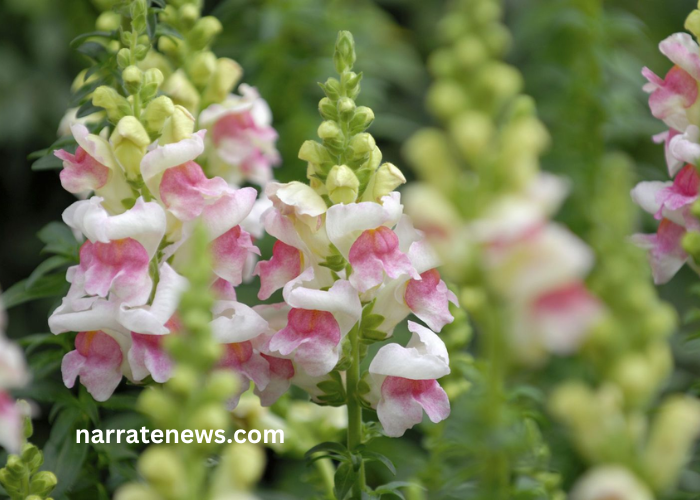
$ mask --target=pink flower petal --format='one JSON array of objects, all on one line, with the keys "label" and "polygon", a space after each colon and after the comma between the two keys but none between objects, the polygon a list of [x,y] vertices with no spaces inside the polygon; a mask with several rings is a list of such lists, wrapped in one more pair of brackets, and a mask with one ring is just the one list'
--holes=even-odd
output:
[{"label": "pink flower petal", "polygon": [[261,353],[261,356],[269,363],[269,374],[270,378],[269,382],[265,388],[256,387],[255,393],[259,396],[262,406],[270,406],[276,402],[289,388],[291,384],[291,380],[295,373],[293,362],[290,360],[271,356]]},{"label": "pink flower petal", "polygon": [[400,437],[409,429],[422,421],[423,410],[425,410],[431,420],[436,423],[443,420],[449,416],[450,408],[449,401],[445,392],[439,385],[436,380],[413,380],[397,377],[386,377],[381,388],[381,399],[377,407],[378,416],[387,435],[391,437]]},{"label": "pink flower petal", "polygon": [[129,364],[131,367],[134,381],[141,381],[149,375],[158,383],[164,383],[170,379],[173,364],[169,356],[162,347],[164,336],[155,335],[142,334],[131,332],[132,346],[128,353]]},{"label": "pink flower petal", "polygon": [[295,278],[301,273],[303,257],[299,250],[280,241],[276,241],[273,247],[273,253],[272,258],[268,261],[262,261],[257,264],[254,274],[260,276],[261,286],[258,295],[259,300],[265,300],[271,296],[275,291],[283,287],[288,282]]},{"label": "pink flower petal", "polygon": [[23,416],[16,403],[10,397],[7,393],[0,391],[0,447],[4,447],[11,453],[20,453],[20,449],[24,440],[24,427]]},{"label": "pink flower petal", "polygon": [[403,274],[407,274],[414,279],[421,279],[413,267],[408,257],[400,251],[398,238],[392,230],[385,226],[381,226],[377,228],[364,231],[351,246],[349,253],[349,261],[353,268],[350,281],[355,288],[362,293],[382,283],[384,279],[384,273],[391,278],[396,278]]},{"label": "pink flower petal", "polygon": [[54,155],[63,161],[63,169],[60,174],[61,184],[66,191],[73,193],[79,193],[89,191],[94,191],[102,187],[108,182],[110,175],[110,169],[96,160],[85,151],[82,147],[78,147],[74,155],[64,150],[55,150]]},{"label": "pink flower petal", "polygon": [[293,353],[295,359],[310,376],[319,376],[328,373],[335,367],[339,358],[337,349],[341,338],[340,328],[338,323],[330,312],[314,310],[293,309],[289,312],[287,326],[275,334],[270,341],[270,351],[277,351],[283,356],[288,356]]},{"label": "pink flower petal", "polygon": [[259,250],[252,242],[250,235],[239,226],[236,226],[212,242],[211,247],[214,260],[214,271],[217,276],[228,281],[234,286],[240,285],[243,280],[244,269],[249,253],[260,254]]},{"label": "pink flower petal", "polygon": [[180,220],[189,221],[199,216],[203,210],[208,198],[220,197],[228,188],[228,184],[221,178],[208,179],[199,165],[192,160],[179,166],[167,169],[163,175],[160,185],[160,192],[161,198],[166,207]]},{"label": "pink flower petal", "polygon": [[649,70],[645,68],[644,74],[655,87],[649,98],[649,105],[654,117],[664,121],[669,127],[682,130],[688,126],[688,119],[685,111],[696,102],[698,95],[698,85],[695,79],[679,66],[674,66],[662,81]]},{"label": "pink flower petal", "polygon": [[655,284],[662,284],[668,282],[680,269],[688,259],[687,253],[683,250],[681,242],[686,231],[685,228],[665,218],[660,223],[656,234],[637,234],[632,237],[632,241],[639,246],[649,250],[649,259]]},{"label": "pink flower petal", "polygon": [[413,279],[408,282],[405,294],[405,302],[415,315],[422,320],[433,330],[439,332],[447,324],[451,323],[454,319],[449,310],[449,301],[458,306],[457,297],[449,290],[436,269],[432,269],[423,273],[420,280]]},{"label": "pink flower petal", "polygon": [[700,80],[700,49],[695,41],[688,33],[676,33],[663,40],[659,45],[660,51],[674,63],[690,74],[696,80]]},{"label": "pink flower petal", "polygon": [[89,393],[98,401],[106,401],[112,394],[122,379],[121,367],[123,356],[120,346],[112,337],[101,331],[94,331],[90,332],[79,332],[75,342],[76,350],[65,355],[62,364],[63,379],[67,387],[72,388],[78,375],[82,384],[86,387]]}]

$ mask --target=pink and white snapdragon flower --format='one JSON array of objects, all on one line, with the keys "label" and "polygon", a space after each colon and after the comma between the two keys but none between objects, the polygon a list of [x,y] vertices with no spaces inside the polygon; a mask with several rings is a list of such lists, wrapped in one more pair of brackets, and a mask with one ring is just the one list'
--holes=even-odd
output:
[{"label": "pink and white snapdragon flower", "polygon": [[24,418],[28,416],[21,406],[13,399],[8,391],[22,387],[28,383],[29,376],[22,351],[17,345],[8,340],[5,335],[6,314],[0,302],[0,446],[6,449],[11,453],[18,453],[24,440]]},{"label": "pink and white snapdragon flower", "polygon": [[655,284],[667,283],[687,262],[694,270],[695,264],[681,245],[687,231],[700,231],[700,223],[689,209],[698,198],[699,179],[697,169],[700,164],[700,103],[699,95],[700,75],[700,47],[688,33],[675,33],[660,43],[659,50],[674,64],[663,79],[657,76],[648,68],[643,68],[642,73],[649,82],[643,88],[650,94],[649,104],[652,115],[665,123],[669,130],[654,137],[654,142],[664,142],[666,159],[669,175],[674,180],[667,182],[654,181],[640,183],[633,189],[631,194],[634,201],[660,221],[656,234],[634,234],[633,241],[639,246],[647,250]]},{"label": "pink and white snapdragon flower", "polygon": [[[292,361],[294,372],[289,382],[305,389],[315,398],[319,396],[318,383],[325,381],[341,360],[343,347],[351,331],[362,327],[363,309],[380,318],[372,328],[381,336],[389,339],[395,327],[413,313],[436,331],[454,320],[447,305],[458,302],[455,295],[449,290],[436,269],[440,263],[421,232],[414,228],[408,216],[404,215],[398,192],[388,192],[377,200],[328,205],[319,193],[307,184],[292,182],[287,184],[269,183],[265,191],[273,205],[261,216],[267,232],[276,238],[271,258],[258,263],[255,271],[261,282],[259,298],[267,300],[276,290],[283,289],[284,302],[274,306],[280,311],[286,311],[286,321],[279,322],[267,346],[271,355]],[[409,321],[409,330],[417,332],[407,348],[394,344],[383,347],[371,365],[379,370],[372,380],[375,394],[385,387],[385,397],[370,397],[368,403],[376,408],[387,435],[398,436],[422,420],[423,408],[433,422],[443,420],[449,413],[449,401],[436,380],[449,373],[449,361],[446,349],[434,332]],[[407,353],[402,373],[395,373],[382,362],[394,350]],[[439,369],[423,372],[420,368],[435,359],[435,350],[439,351]],[[396,409],[410,400],[415,403],[405,416]],[[329,261],[342,262],[340,266],[331,266]],[[430,344],[425,348],[419,338]]]}]

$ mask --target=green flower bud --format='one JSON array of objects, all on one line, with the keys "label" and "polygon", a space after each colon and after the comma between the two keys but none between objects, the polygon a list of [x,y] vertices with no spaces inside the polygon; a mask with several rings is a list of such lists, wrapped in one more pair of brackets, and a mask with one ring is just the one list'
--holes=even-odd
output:
[{"label": "green flower bud", "polygon": [[139,33],[143,33],[146,29],[146,19],[148,8],[148,0],[132,0],[130,6],[130,11],[131,21],[132,27]]},{"label": "green flower bud", "polygon": [[184,52],[185,42],[182,40],[177,38],[171,37],[163,37],[158,38],[158,49],[162,52],[169,56],[179,60],[182,56],[181,52]]},{"label": "green flower bud", "polygon": [[302,145],[298,154],[298,158],[313,164],[318,165],[331,160],[331,158],[327,150],[322,145],[315,141],[307,140]]},{"label": "green flower bud", "polygon": [[343,119],[347,119],[351,117],[356,109],[356,105],[353,99],[346,97],[341,97],[338,101],[337,108],[340,115]]},{"label": "green flower bud", "polygon": [[123,69],[130,65],[131,57],[131,51],[127,48],[121,48],[117,54],[117,61],[119,69]]},{"label": "green flower bud", "polygon": [[691,213],[695,218],[700,219],[700,200],[697,200],[692,204],[691,209]]},{"label": "green flower bud", "polygon": [[[22,500],[44,500],[44,498],[45,497],[33,494],[28,496]],[[50,498],[49,500],[51,500]]]},{"label": "green flower bud", "polygon": [[96,21],[96,29],[100,31],[113,31],[118,29],[121,25],[121,15],[113,11],[109,10],[101,13],[98,17]]},{"label": "green flower bud", "polygon": [[210,51],[205,51],[197,54],[190,63],[188,74],[189,74],[194,84],[201,87],[205,86],[216,70],[217,66],[217,59],[214,53]]},{"label": "green flower bud", "polygon": [[239,81],[243,73],[241,66],[232,59],[224,58],[219,58],[216,62],[216,68],[204,92],[203,97],[205,103],[216,103],[223,102]]},{"label": "green flower bud", "polygon": [[143,81],[143,72],[137,67],[132,65],[125,68],[122,73],[122,77],[124,82],[125,87],[130,94],[134,94],[138,93],[141,88]]},{"label": "green flower bud", "polygon": [[186,108],[180,105],[176,105],[171,116],[165,120],[165,121],[159,141],[161,145],[178,142],[189,137],[193,134],[195,125],[195,118]]},{"label": "green flower bud", "polygon": [[375,116],[373,112],[369,107],[361,106],[356,109],[352,118],[349,124],[350,133],[354,135],[365,131],[373,123]]},{"label": "green flower bud", "polygon": [[352,152],[352,156],[354,159],[363,158],[369,155],[374,150],[376,143],[371,134],[367,133],[361,133],[354,136],[350,141],[349,148]]},{"label": "green flower bud", "polygon": [[167,118],[169,118],[174,112],[175,106],[171,99],[166,96],[159,96],[159,97],[151,101],[146,108],[142,116],[148,131],[152,134],[158,134],[160,133]]},{"label": "green flower bud", "polygon": [[192,393],[196,390],[199,380],[198,374],[194,368],[184,365],[182,365],[177,367],[171,379],[166,383],[166,387],[171,391],[178,395],[185,396]]},{"label": "green flower bud", "polygon": [[325,97],[319,101],[319,111],[322,117],[327,120],[337,120],[339,117],[338,112],[337,105],[327,97]]},{"label": "green flower bud", "polygon": [[449,48],[444,47],[436,50],[428,57],[428,67],[434,78],[438,79],[453,76],[457,71],[457,61],[452,52]]},{"label": "green flower bud", "polygon": [[182,69],[179,69],[168,78],[163,85],[162,90],[172,99],[175,104],[182,105],[191,112],[197,112],[199,105],[200,97],[199,93],[192,83],[187,77]]},{"label": "green flower bud", "polygon": [[488,151],[490,145],[495,132],[493,122],[490,117],[483,113],[472,111],[461,114],[450,123],[449,131],[457,146],[468,161],[473,161],[479,158]]},{"label": "green flower bud", "polygon": [[356,59],[354,38],[349,31],[340,31],[338,34],[333,58],[336,71],[340,74],[347,70],[348,71],[352,69]]},{"label": "green flower bud", "polygon": [[700,403],[692,398],[683,396],[670,396],[663,404],[655,418],[643,457],[643,462],[645,466],[646,476],[656,490],[664,490],[674,484],[688,458],[693,443],[700,433]]},{"label": "green flower bud", "polygon": [[221,495],[229,494],[230,491],[244,491],[249,489],[259,482],[265,469],[266,460],[264,447],[250,443],[236,443],[226,447],[223,453],[220,465],[213,479],[213,488],[215,492]]},{"label": "green flower bud", "polygon": [[58,481],[54,473],[47,471],[40,471],[33,476],[30,483],[30,492],[43,498],[49,494],[57,485]]},{"label": "green flower bud", "polygon": [[44,460],[42,452],[34,445],[30,443],[28,443],[23,446],[21,457],[23,461],[27,466],[32,473],[38,470],[41,465],[42,465]]},{"label": "green flower bud", "polygon": [[399,186],[406,183],[406,179],[401,170],[391,163],[384,163],[377,170],[374,175],[373,184],[373,190],[372,194],[375,201],[378,201],[383,197],[394,191]]},{"label": "green flower bud", "polygon": [[114,500],[155,500],[159,498],[159,494],[149,486],[135,483],[131,483],[122,487],[115,493]]},{"label": "green flower bud", "polygon": [[187,35],[187,40],[189,43],[191,49],[195,51],[205,49],[222,30],[222,26],[219,20],[212,16],[207,16],[198,20],[192,29]]},{"label": "green flower bud", "polygon": [[324,84],[321,84],[321,87],[328,98],[333,101],[337,101],[341,94],[341,90],[340,83],[337,79],[333,78],[328,78]]},{"label": "green flower bud", "polygon": [[650,371],[645,356],[638,354],[628,354],[618,361],[614,367],[611,374],[611,379],[620,386],[628,403],[635,406],[645,403],[655,391],[657,381],[654,373]]},{"label": "green flower bud", "polygon": [[123,45],[128,47],[131,46],[133,39],[133,33],[130,31],[125,30],[121,32],[120,37],[122,44]]},{"label": "green flower bud", "polygon": [[347,96],[352,99],[355,99],[360,92],[360,83],[362,78],[362,74],[357,74],[353,72],[344,72],[341,78],[341,81],[346,90]]},{"label": "green flower bud", "polygon": [[181,23],[187,28],[191,28],[194,24],[200,17],[200,10],[197,5],[190,3],[186,3],[179,8],[179,15]]},{"label": "green flower bud", "polygon": [[334,121],[323,121],[318,128],[317,133],[320,138],[325,141],[342,141],[343,137],[342,132],[338,124]]},{"label": "green flower bud", "polygon": [[687,31],[690,31],[697,39],[700,35],[700,10],[693,10],[688,16],[685,22],[684,26]]},{"label": "green flower bud", "polygon": [[696,263],[700,262],[700,232],[688,231],[683,237],[682,242],[682,246],[685,251],[691,256]]},{"label": "green flower bud", "polygon": [[206,388],[206,394],[215,400],[220,400],[229,397],[236,392],[240,384],[237,378],[231,373],[225,370],[216,370],[210,376]]},{"label": "green flower bud", "polygon": [[111,122],[116,124],[118,122],[124,117],[131,114],[132,112],[131,104],[113,88],[105,86],[100,86],[93,92],[92,101],[95,106],[104,108],[107,113],[108,118]]},{"label": "green flower bud", "polygon": [[357,198],[360,183],[356,175],[350,168],[345,165],[336,165],[331,170],[328,175],[326,183],[326,187],[328,191],[330,199],[335,203],[342,203],[347,204],[355,202]]},{"label": "green flower bud", "polygon": [[482,41],[477,36],[466,36],[457,42],[454,47],[454,56],[463,69],[473,69],[488,59],[489,55],[487,50]]},{"label": "green flower bud", "polygon": [[146,149],[151,142],[149,135],[138,119],[132,116],[124,116],[118,123],[110,138],[114,148],[114,152],[115,156],[125,172],[128,179],[135,180],[140,176],[140,164],[141,160],[146,153]]},{"label": "green flower bud", "polygon": [[453,117],[465,109],[468,104],[468,98],[461,85],[451,80],[443,79],[437,81],[429,88],[427,96],[427,104],[430,110],[439,118],[447,120]]},{"label": "green flower bud", "polygon": [[145,479],[151,483],[152,487],[167,498],[178,498],[187,486],[186,481],[188,476],[185,471],[182,463],[176,454],[172,450],[165,446],[151,446],[142,454],[138,462],[138,469],[140,473]]},{"label": "green flower bud", "polygon": [[189,424],[193,429],[206,430],[226,429],[229,424],[229,413],[220,401],[199,407],[191,419]]},{"label": "green flower bud", "polygon": [[522,90],[523,84],[523,77],[517,69],[507,64],[500,62],[492,61],[480,71],[477,80],[478,86],[482,91],[491,95],[498,100],[503,100],[508,99],[517,94]]},{"label": "green flower bud", "polygon": [[156,68],[149,68],[144,75],[144,84],[140,92],[141,99],[145,102],[147,102],[154,98],[157,93],[159,88],[162,83],[164,78],[162,72]]}]

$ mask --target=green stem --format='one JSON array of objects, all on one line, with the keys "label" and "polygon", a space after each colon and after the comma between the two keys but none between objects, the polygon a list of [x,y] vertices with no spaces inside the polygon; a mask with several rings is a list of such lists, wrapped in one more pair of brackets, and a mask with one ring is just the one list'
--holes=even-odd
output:
[{"label": "green stem", "polygon": [[[362,407],[359,401],[358,386],[360,379],[360,360],[359,322],[349,333],[351,345],[352,359],[352,363],[347,373],[347,380],[346,380],[348,403],[347,402],[348,420],[348,434],[347,447],[352,452],[356,450],[362,443]],[[364,463],[361,463],[358,480],[353,487],[353,493],[352,498],[359,500],[365,488],[365,476]]]},{"label": "green stem", "polygon": [[317,468],[321,476],[323,483],[325,491],[325,495],[327,500],[335,500],[334,489],[334,470],[333,465],[331,461],[327,459],[320,459],[315,462]]}]

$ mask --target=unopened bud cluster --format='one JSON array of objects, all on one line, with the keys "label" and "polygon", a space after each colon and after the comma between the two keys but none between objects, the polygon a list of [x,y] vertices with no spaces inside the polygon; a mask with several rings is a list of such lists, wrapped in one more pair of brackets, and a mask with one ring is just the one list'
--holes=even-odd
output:
[{"label": "unopened bud cluster", "polygon": [[51,471],[39,471],[44,462],[43,453],[33,444],[26,443],[19,454],[12,454],[8,457],[6,466],[0,470],[0,483],[12,500],[52,500],[49,495],[57,485],[57,478]]}]

